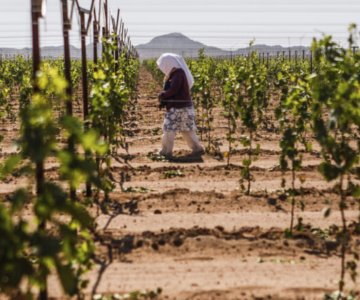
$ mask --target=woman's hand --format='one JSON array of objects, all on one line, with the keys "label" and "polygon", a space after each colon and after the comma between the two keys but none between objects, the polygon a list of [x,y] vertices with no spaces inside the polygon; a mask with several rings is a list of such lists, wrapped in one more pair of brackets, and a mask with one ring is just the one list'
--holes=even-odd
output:
[{"label": "woman's hand", "polygon": [[163,95],[163,92],[159,94],[158,98],[159,104],[159,108],[160,110],[164,108],[166,106]]}]

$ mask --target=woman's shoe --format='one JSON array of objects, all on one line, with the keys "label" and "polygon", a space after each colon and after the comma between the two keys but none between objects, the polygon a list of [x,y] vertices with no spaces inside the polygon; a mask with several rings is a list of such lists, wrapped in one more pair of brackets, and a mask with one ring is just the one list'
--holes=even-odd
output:
[{"label": "woman's shoe", "polygon": [[164,153],[162,150],[158,152],[158,155],[161,156],[166,157],[164,158],[169,159],[173,158],[173,155],[171,154]]},{"label": "woman's shoe", "polygon": [[200,149],[198,150],[192,151],[190,155],[191,156],[201,156],[205,154],[205,150],[204,149]]}]

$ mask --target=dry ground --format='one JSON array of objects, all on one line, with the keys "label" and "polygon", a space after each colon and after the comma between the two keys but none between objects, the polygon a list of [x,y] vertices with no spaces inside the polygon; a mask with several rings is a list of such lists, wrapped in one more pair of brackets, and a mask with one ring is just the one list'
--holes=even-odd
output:
[{"label": "dry ground", "polygon": [[[252,186],[252,196],[246,196],[239,190],[240,166],[245,153],[239,144],[231,160],[231,166],[226,167],[226,161],[207,154],[200,159],[171,162],[152,160],[148,154],[160,148],[163,112],[158,110],[156,94],[159,88],[147,71],[141,70],[139,97],[137,111],[137,126],[131,129],[133,136],[129,138],[130,154],[128,165],[114,161],[112,172],[115,180],[120,181],[121,174],[128,179],[123,188],[128,192],[122,192],[119,185],[111,196],[113,203],[109,214],[100,214],[95,218],[103,238],[102,245],[97,245],[98,255],[106,262],[89,273],[90,284],[87,293],[108,294],[127,292],[140,289],[153,290],[159,287],[163,290],[161,299],[323,299],[324,294],[336,290],[339,276],[340,261],[334,239],[326,234],[332,224],[340,224],[340,215],[337,209],[337,195],[332,191],[333,183],[326,183],[316,170],[320,157],[316,145],[312,154],[304,154],[304,166],[300,174],[305,180],[302,192],[297,198],[305,204],[305,210],[296,209],[296,217],[301,219],[307,229],[295,233],[294,239],[285,239],[284,231],[290,224],[290,203],[284,198],[281,186],[282,173],[278,170],[279,136],[274,131],[263,130],[258,133],[257,140],[262,149],[259,160],[253,166],[255,181]],[[217,109],[214,136],[220,144],[222,152],[226,151],[227,143],[225,139],[226,123]],[[18,125],[12,125],[2,132],[6,137],[2,153],[10,153],[16,150],[10,142],[17,133]],[[27,181],[15,179],[0,185],[1,194],[6,194]],[[347,214],[348,220],[357,220],[359,213],[358,203],[350,198]],[[179,135],[176,141],[176,155],[182,156],[190,151]],[[55,277],[50,279],[51,297],[61,298],[62,294]],[[49,161],[47,175],[55,177],[56,163]],[[328,219],[323,217],[324,210],[330,205],[334,210]],[[348,278],[348,289],[357,288]],[[358,236],[354,241],[359,251],[360,241]],[[167,178],[177,172],[179,176]],[[291,174],[285,174],[288,182]]]}]

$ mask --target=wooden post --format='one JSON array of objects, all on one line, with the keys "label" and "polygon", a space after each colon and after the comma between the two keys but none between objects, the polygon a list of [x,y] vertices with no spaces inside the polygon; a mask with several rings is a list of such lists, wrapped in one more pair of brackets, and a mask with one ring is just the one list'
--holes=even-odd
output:
[{"label": "wooden post", "polygon": [[[31,0],[31,9],[32,31],[32,44],[33,66],[33,81],[34,93],[39,92],[39,88],[37,82],[37,74],[40,70],[41,57],[40,48],[39,18],[42,17],[42,0]],[[41,197],[44,192],[45,175],[44,166],[44,160],[36,162],[36,171],[35,169],[36,177],[36,193],[37,197]],[[47,277],[45,280],[44,287],[40,291],[39,296],[39,300],[48,300],[48,294]],[[42,222],[39,227],[43,230],[46,228],[46,222]]]},{"label": "wooden post", "polygon": [[97,19],[96,11],[95,7],[94,10],[90,13],[93,13],[94,17],[93,26],[93,35],[94,33],[93,40],[93,57],[94,65],[95,69],[98,62],[98,47],[100,31],[100,26],[101,10],[101,6],[100,4],[99,11],[99,16]]},{"label": "wooden post", "polygon": [[107,0],[105,0],[104,5],[105,21],[105,38],[108,39],[109,37],[109,17],[108,13],[109,13],[108,7],[108,3]]},{"label": "wooden post", "polygon": [[[41,58],[40,49],[39,24],[40,13],[36,11],[33,8],[32,13],[32,46],[33,66],[33,70],[34,90],[35,92],[38,91],[38,86],[36,80],[37,73],[40,69],[40,62]],[[32,4],[34,1],[32,0]]]},{"label": "wooden post", "polygon": [[[85,15],[86,11],[80,8],[79,11],[80,15],[81,33],[81,50],[82,72],[82,85],[83,107],[83,118],[85,125],[85,130],[89,129],[88,119],[89,113],[88,90],[87,66],[86,40],[87,32],[85,25]],[[86,197],[91,197],[92,193],[91,188],[91,183],[86,181]],[[86,158],[90,158],[89,157],[88,153],[85,153]]]},{"label": "wooden post", "polygon": [[354,57],[356,53],[356,51],[358,48],[358,46],[353,46],[352,49]]},{"label": "wooden post", "polygon": [[[33,71],[32,75],[33,79],[33,85],[35,94],[39,89],[37,82],[37,74],[40,70],[41,57],[40,48],[39,22],[39,19],[41,16],[40,12],[36,10],[36,2],[40,2],[32,0],[32,45],[33,67]],[[36,168],[36,189],[38,197],[43,193],[44,175],[44,168],[43,163],[37,163]]]},{"label": "wooden post", "polygon": [[98,25],[97,21],[94,21],[93,24],[94,37],[93,38],[93,59],[95,66],[95,68],[98,62],[98,51],[99,33]]},{"label": "wooden post", "polygon": [[112,18],[113,26],[113,32],[114,36],[113,39],[113,43],[117,45],[116,46],[114,52],[114,57],[116,65],[116,69],[118,69],[119,65],[119,41],[118,30],[120,18],[120,10],[117,11],[117,15],[116,22],[114,18]]},{"label": "wooden post", "polygon": [[[64,50],[64,74],[68,85],[66,91],[66,113],[69,117],[73,115],[73,105],[72,100],[73,92],[71,74],[71,62],[70,49],[69,32],[71,29],[71,21],[68,15],[68,0],[62,0],[63,24],[63,28]],[[75,152],[75,141],[71,136],[68,140],[68,148],[70,152]],[[70,187],[70,196],[71,200],[75,201],[76,197],[76,189]]]},{"label": "wooden post", "polygon": [[80,12],[81,34],[81,49],[82,71],[82,76],[83,98],[83,116],[85,123],[87,120],[87,118],[89,114],[88,95],[87,74],[87,62],[86,43],[86,39],[87,33],[85,27],[85,13],[82,9]]},{"label": "wooden post", "polygon": [[63,28],[64,50],[64,69],[65,77],[68,83],[68,87],[66,91],[67,95],[66,109],[67,115],[72,116],[73,112],[72,99],[72,91],[71,68],[71,60],[70,51],[69,32],[71,29],[71,22],[68,16],[68,7],[67,0],[61,0],[62,1],[63,17]]},{"label": "wooden post", "polygon": [[122,22],[121,20],[119,33],[120,37],[120,53],[122,53],[124,48],[124,25],[123,20]]}]

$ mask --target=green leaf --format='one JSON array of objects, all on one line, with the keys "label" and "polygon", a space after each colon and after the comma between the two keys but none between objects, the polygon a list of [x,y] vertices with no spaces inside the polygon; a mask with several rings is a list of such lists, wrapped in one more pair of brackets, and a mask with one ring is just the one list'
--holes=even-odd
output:
[{"label": "green leaf", "polygon": [[337,178],[338,178],[341,173],[341,170],[335,166],[329,163],[323,162],[325,163],[321,163],[319,167],[319,171],[324,177],[327,181],[331,181],[336,179]]},{"label": "green leaf", "polygon": [[64,290],[67,294],[72,296],[76,294],[77,292],[77,285],[78,281],[70,265],[66,265],[64,266],[59,263],[57,265],[57,273],[58,273],[61,284]]},{"label": "green leaf", "polygon": [[242,162],[243,166],[247,168],[251,166],[252,161],[249,159],[244,159]]},{"label": "green leaf", "polygon": [[360,185],[356,185],[358,186],[355,186],[352,192],[352,196],[355,198],[360,198]]},{"label": "green leaf", "polygon": [[330,215],[332,211],[330,206],[329,208],[327,208],[324,212],[324,218],[328,218]]},{"label": "green leaf", "polygon": [[12,211],[14,212],[19,210],[22,209],[26,202],[26,201],[30,199],[29,195],[26,189],[19,189],[10,197],[12,206]]},{"label": "green leaf", "polygon": [[75,220],[77,221],[85,227],[89,227],[92,223],[93,220],[87,211],[83,206],[77,204],[69,203],[68,203],[65,208],[65,212],[66,211],[72,216],[73,220]]},{"label": "green leaf", "polygon": [[1,165],[0,172],[0,179],[2,179],[6,176],[12,173],[19,164],[21,163],[22,159],[20,155],[12,155]]}]

